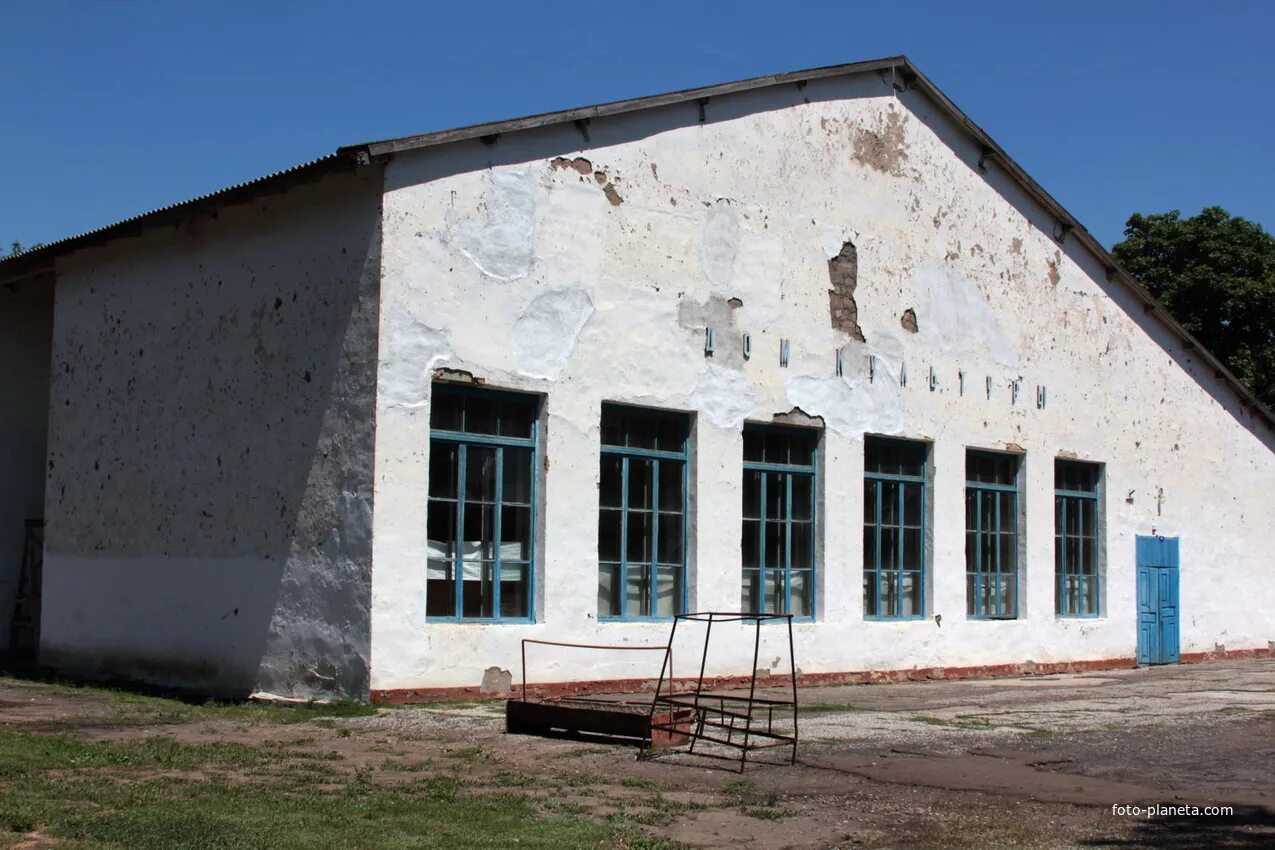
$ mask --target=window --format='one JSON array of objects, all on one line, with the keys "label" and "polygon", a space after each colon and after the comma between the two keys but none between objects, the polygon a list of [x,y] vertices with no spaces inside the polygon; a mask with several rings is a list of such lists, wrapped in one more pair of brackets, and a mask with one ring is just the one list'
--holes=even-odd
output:
[{"label": "window", "polygon": [[1097,464],[1057,459],[1055,463],[1055,531],[1056,613],[1062,616],[1098,616],[1100,612],[1100,520],[1099,501],[1101,478],[1101,466]]},{"label": "window", "polygon": [[682,414],[603,404],[599,513],[599,619],[669,617],[685,612],[688,480],[687,445],[689,418]]},{"label": "window", "polygon": [[863,591],[865,618],[918,618],[925,615],[925,557],[926,467],[928,447],[925,443],[870,437],[865,442]]},{"label": "window", "polygon": [[967,614],[975,618],[1012,619],[1018,616],[1019,581],[1018,574],[1018,485],[1019,459],[1016,455],[973,450],[968,450],[966,462],[966,526]]},{"label": "window", "polygon": [[742,551],[743,585],[741,604],[743,611],[788,614],[798,617],[813,617],[815,589],[815,525],[817,433],[809,429],[745,425],[744,436]]},{"label": "window", "polygon": [[521,395],[434,384],[432,394],[428,514],[427,617],[472,620],[527,620],[531,618],[532,567],[534,559],[534,504],[537,445],[537,401]]}]

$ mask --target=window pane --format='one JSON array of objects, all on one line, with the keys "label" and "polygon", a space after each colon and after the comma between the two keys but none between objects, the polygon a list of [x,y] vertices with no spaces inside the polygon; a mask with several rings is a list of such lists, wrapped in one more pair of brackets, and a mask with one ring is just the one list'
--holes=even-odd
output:
[{"label": "window pane", "polygon": [[493,564],[488,561],[463,564],[462,616],[488,618],[494,615],[494,595],[492,583],[493,575]]},{"label": "window pane", "polygon": [[427,513],[427,523],[428,557],[450,559],[454,557],[456,541],[456,503],[431,500],[428,504]]},{"label": "window pane", "polygon": [[904,503],[903,521],[905,525],[917,527],[922,526],[922,487],[918,484],[902,484]]},{"label": "window pane", "polygon": [[810,475],[793,474],[792,479],[792,518],[798,520],[809,520],[813,518],[813,494],[814,478]]},{"label": "window pane", "polygon": [[684,559],[684,540],[681,515],[677,514],[667,514],[661,513],[659,519],[658,561],[665,564],[682,564]]},{"label": "window pane", "polygon": [[764,459],[767,463],[784,464],[789,463],[788,440],[785,434],[777,430],[769,429],[765,432],[764,443]]},{"label": "window pane", "polygon": [[532,402],[513,399],[502,399],[499,405],[499,432],[501,436],[528,439],[532,436],[533,416],[534,408]]},{"label": "window pane", "polygon": [[495,498],[495,449],[490,447],[471,445],[466,449],[466,471],[465,498],[471,501],[493,502]]},{"label": "window pane", "polygon": [[467,561],[488,560],[494,558],[495,506],[470,502],[466,502],[463,520],[463,539],[461,545],[462,559]]},{"label": "window pane", "polygon": [[897,528],[886,526],[881,527],[880,542],[881,547],[880,556],[880,564],[883,569],[890,569],[897,568],[900,562],[899,539],[899,532]]},{"label": "window pane", "polygon": [[427,616],[450,617],[455,615],[455,590],[453,572],[454,566],[451,561],[438,559],[429,559],[427,563]]},{"label": "window pane", "polygon": [[630,563],[628,567],[628,584],[626,592],[627,602],[626,616],[633,617],[647,617],[651,615],[650,606],[650,567],[646,565],[637,565]]},{"label": "window pane", "polygon": [[979,591],[980,585],[979,576],[974,573],[968,573],[966,582],[967,588],[967,616],[978,616],[982,614],[982,610],[979,606]]},{"label": "window pane", "polygon": [[629,511],[628,516],[628,522],[626,548],[626,558],[631,563],[635,562],[644,563],[650,562],[652,554],[651,539],[651,514]]},{"label": "window pane", "polygon": [[625,444],[629,447],[642,449],[653,450],[657,448],[656,430],[656,422],[652,417],[644,415],[630,414],[625,416],[624,427],[626,434]]},{"label": "window pane", "polygon": [[657,616],[666,617],[671,617],[681,612],[682,586],[682,578],[684,571],[682,567],[662,566],[658,568],[657,603]]},{"label": "window pane", "polygon": [[765,594],[763,613],[783,613],[783,595],[784,591],[783,572],[779,570],[767,570],[764,578]]},{"label": "window pane", "polygon": [[1000,572],[1005,573],[1015,572],[1017,567],[1017,536],[1013,534],[1000,534],[999,539],[1000,553],[999,564]]},{"label": "window pane", "polygon": [[463,402],[461,397],[440,391],[436,385],[432,392],[430,415],[430,429],[435,430],[444,430],[458,432],[463,431]]},{"label": "window pane", "polygon": [[743,434],[743,457],[746,462],[762,462],[764,457],[764,432],[760,429],[750,427],[746,425]]},{"label": "window pane", "polygon": [[903,616],[917,616],[922,614],[922,573],[909,571],[902,574],[902,584],[901,595]]},{"label": "window pane", "polygon": [[684,417],[674,416],[670,417],[662,417],[654,422],[655,447],[661,451],[676,452],[683,452],[685,447],[686,421]]},{"label": "window pane", "polygon": [[881,482],[881,508],[882,516],[881,521],[883,525],[900,525],[899,506],[899,483],[892,481]]},{"label": "window pane", "polygon": [[865,570],[863,576],[863,582],[864,610],[865,616],[877,616],[876,595],[876,590],[877,572]]},{"label": "window pane", "polygon": [[622,467],[623,459],[617,456],[609,455],[602,455],[601,460],[599,495],[600,505],[606,507],[620,507],[622,495]]},{"label": "window pane", "polygon": [[507,504],[511,503],[531,505],[532,474],[531,449],[503,448],[503,484],[502,499]]},{"label": "window pane", "polygon": [[782,522],[774,521],[767,521],[764,525],[764,565],[769,568],[780,568],[784,566],[784,526]]},{"label": "window pane", "polygon": [[496,435],[498,430],[497,421],[497,403],[488,395],[472,395],[466,397],[465,410],[465,432],[471,434]]},{"label": "window pane", "polygon": [[786,509],[786,485],[785,476],[779,473],[765,473],[766,482],[765,507],[767,519],[782,519],[787,517],[788,513]]},{"label": "window pane", "polygon": [[1086,579],[1084,583],[1083,605],[1084,605],[1082,612],[1086,614],[1095,615],[1099,613],[1099,600],[1098,596],[1099,586],[1099,582],[1095,574]]},{"label": "window pane", "polygon": [[876,522],[876,494],[879,483],[874,481],[864,481],[864,520],[865,524],[870,524]]},{"label": "window pane", "polygon": [[524,564],[501,564],[501,585],[500,616],[505,617],[527,617],[529,613],[529,602],[528,592],[529,582],[527,578],[529,566]]},{"label": "window pane", "polygon": [[661,460],[659,464],[659,506],[661,510],[680,512],[684,509],[683,490],[683,480],[684,464],[675,461]]},{"label": "window pane", "polygon": [[892,570],[885,570],[880,573],[881,601],[882,609],[880,613],[884,616],[897,616],[899,612],[898,583],[898,573]]},{"label": "window pane", "polygon": [[977,532],[971,531],[967,531],[966,536],[966,566],[968,572],[975,572],[979,570],[978,557],[978,548],[979,537]]},{"label": "window pane", "polygon": [[1001,605],[999,616],[1012,618],[1016,617],[1017,605],[1017,577],[1013,575],[1001,575],[999,579],[1001,594]]},{"label": "window pane", "polygon": [[908,528],[903,531],[903,558],[901,564],[904,569],[918,570],[922,568],[921,542],[922,538],[922,530],[918,528]]},{"label": "window pane", "polygon": [[744,518],[760,518],[761,504],[761,472],[754,470],[745,470],[743,477],[743,500],[742,505]]},{"label": "window pane", "polygon": [[760,566],[759,553],[760,522],[756,520],[745,520],[742,525],[741,544],[741,559],[744,567],[753,567]]},{"label": "window pane", "polygon": [[1080,570],[1083,574],[1092,576],[1098,574],[1097,542],[1095,538],[1085,537],[1080,540]]},{"label": "window pane", "polygon": [[628,506],[630,510],[637,509],[649,509],[653,508],[652,495],[652,478],[653,470],[651,460],[643,458],[628,458]]},{"label": "window pane", "polygon": [[625,417],[618,411],[605,405],[602,410],[601,427],[601,443],[608,446],[621,447],[625,446]]},{"label": "window pane", "polygon": [[813,523],[807,522],[792,522],[791,527],[791,562],[790,566],[794,569],[806,569],[813,568]]},{"label": "window pane", "polygon": [[978,492],[968,487],[965,492],[966,516],[966,527],[967,531],[975,531],[978,527]]},{"label": "window pane", "polygon": [[794,465],[811,466],[814,462],[814,454],[817,443],[817,434],[807,431],[792,433],[789,449],[789,463]]},{"label": "window pane", "polygon": [[526,561],[530,559],[531,541],[531,508],[522,506],[506,506],[501,509],[501,544],[499,556],[501,560]]},{"label": "window pane", "polygon": [[741,599],[741,610],[745,612],[751,612],[755,613],[760,611],[760,570],[745,569],[743,573],[743,581]]},{"label": "window pane", "polygon": [[455,499],[457,495],[458,451],[459,447],[455,444],[438,441],[431,443],[430,454],[429,485],[429,497]]},{"label": "window pane", "polygon": [[791,614],[800,617],[811,616],[813,612],[812,607],[813,575],[810,571],[796,570],[791,573],[790,584]]},{"label": "window pane", "polygon": [[876,547],[876,526],[867,524],[864,528],[864,556],[863,563],[865,568],[876,568],[879,564],[878,553]]},{"label": "window pane", "polygon": [[620,597],[621,581],[620,575],[621,569],[619,564],[601,564],[599,572],[598,607],[600,617],[610,617],[621,616],[621,601]]},{"label": "window pane", "polygon": [[604,509],[599,511],[599,561],[619,561],[621,549],[621,511],[612,509]]}]

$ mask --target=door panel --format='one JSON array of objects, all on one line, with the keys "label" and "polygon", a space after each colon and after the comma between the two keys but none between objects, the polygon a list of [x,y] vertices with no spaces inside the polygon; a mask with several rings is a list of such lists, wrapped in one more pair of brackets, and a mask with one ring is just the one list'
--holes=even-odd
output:
[{"label": "door panel", "polygon": [[1137,601],[1138,609],[1137,630],[1137,661],[1140,665],[1174,663],[1180,659],[1179,612],[1179,542],[1177,538],[1150,537],[1138,537],[1136,541]]}]

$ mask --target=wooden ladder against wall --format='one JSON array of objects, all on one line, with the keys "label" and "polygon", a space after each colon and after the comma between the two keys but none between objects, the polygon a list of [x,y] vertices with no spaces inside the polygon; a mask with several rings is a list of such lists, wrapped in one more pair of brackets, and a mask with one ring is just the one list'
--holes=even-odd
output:
[{"label": "wooden ladder against wall", "polygon": [[39,519],[26,519],[23,549],[10,633],[10,652],[16,656],[34,659],[37,653],[39,639],[40,623],[44,521]]}]

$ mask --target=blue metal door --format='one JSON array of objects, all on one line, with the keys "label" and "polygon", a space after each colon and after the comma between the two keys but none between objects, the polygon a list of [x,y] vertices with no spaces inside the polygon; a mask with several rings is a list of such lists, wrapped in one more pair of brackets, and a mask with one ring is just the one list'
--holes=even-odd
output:
[{"label": "blue metal door", "polygon": [[1137,537],[1137,595],[1138,611],[1137,662],[1141,665],[1176,663],[1179,659],[1179,540],[1175,538],[1151,537]]}]

